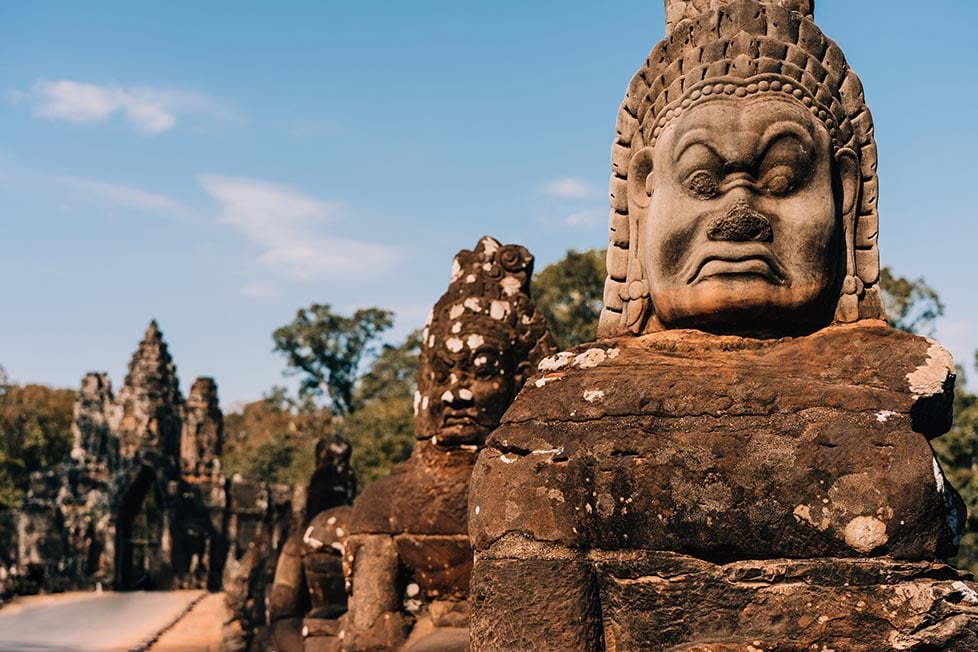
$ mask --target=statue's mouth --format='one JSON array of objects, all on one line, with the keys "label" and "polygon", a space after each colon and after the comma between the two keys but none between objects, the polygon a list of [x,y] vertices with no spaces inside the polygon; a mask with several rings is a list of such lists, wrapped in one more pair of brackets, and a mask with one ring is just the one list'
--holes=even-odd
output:
[{"label": "statue's mouth", "polygon": [[693,284],[717,277],[755,277],[777,285],[785,285],[786,279],[782,267],[776,257],[767,246],[759,243],[724,243],[723,246],[713,247],[701,258],[686,278],[687,284]]},{"label": "statue's mouth", "polygon": [[452,411],[444,413],[443,422],[443,426],[447,428],[454,427],[468,427],[480,425],[474,413],[466,411]]}]

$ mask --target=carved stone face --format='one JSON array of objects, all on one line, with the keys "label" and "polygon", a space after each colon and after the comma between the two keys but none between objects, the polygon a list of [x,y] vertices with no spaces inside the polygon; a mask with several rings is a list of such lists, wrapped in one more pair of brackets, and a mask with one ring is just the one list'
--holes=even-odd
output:
[{"label": "carved stone face", "polygon": [[763,97],[714,99],[697,105],[667,126],[652,149],[641,150],[634,164],[647,166],[639,175],[646,187],[629,197],[639,196],[640,226],[640,257],[651,293],[656,318],[667,328],[691,327],[738,333],[805,330],[830,323],[846,266],[841,184],[837,184],[830,137],[824,126],[800,103],[787,98]]},{"label": "carved stone face", "polygon": [[[497,427],[515,392],[516,370],[501,352],[510,348],[483,333],[467,334],[463,331],[458,337],[451,338],[445,343],[437,342],[429,356],[427,364],[423,363],[421,373],[428,373],[429,385],[416,418],[416,432],[419,438],[435,437],[438,446],[481,445],[489,433]],[[461,343],[457,351],[452,351],[446,344]]]}]

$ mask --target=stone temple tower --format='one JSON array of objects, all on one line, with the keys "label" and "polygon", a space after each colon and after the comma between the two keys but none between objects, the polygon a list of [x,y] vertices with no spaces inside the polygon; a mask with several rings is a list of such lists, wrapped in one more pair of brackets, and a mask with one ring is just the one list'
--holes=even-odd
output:
[{"label": "stone temple tower", "polygon": [[124,385],[118,394],[110,425],[119,438],[120,452],[123,457],[131,457],[141,449],[149,449],[167,457],[177,458],[180,450],[182,397],[180,393],[175,367],[155,319],[149,325],[144,336],[130,362]]}]

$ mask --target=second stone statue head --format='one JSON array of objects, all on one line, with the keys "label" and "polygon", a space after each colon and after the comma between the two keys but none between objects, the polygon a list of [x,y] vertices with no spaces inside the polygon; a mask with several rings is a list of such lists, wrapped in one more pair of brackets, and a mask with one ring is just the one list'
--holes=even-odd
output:
[{"label": "second stone statue head", "polygon": [[441,447],[480,446],[495,427],[526,379],[535,371],[537,362],[556,349],[544,316],[531,301],[529,287],[533,269],[533,257],[526,248],[515,244],[502,245],[492,237],[481,237],[474,250],[462,250],[455,256],[450,287],[434,306],[424,329],[415,401],[416,437]]},{"label": "second stone statue head", "polygon": [[717,332],[762,336],[807,333],[832,323],[883,318],[878,278],[875,148],[871,119],[858,78],[848,67],[840,49],[823,35],[807,15],[779,3],[736,0],[715,8],[682,16],[633,78],[619,113],[613,161],[608,279],[599,335],[608,336],[689,327]]}]

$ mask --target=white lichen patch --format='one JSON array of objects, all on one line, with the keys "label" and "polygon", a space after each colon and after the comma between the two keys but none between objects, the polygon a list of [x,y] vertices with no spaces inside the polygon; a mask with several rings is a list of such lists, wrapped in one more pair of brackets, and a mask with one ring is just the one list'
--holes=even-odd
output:
[{"label": "white lichen patch", "polygon": [[445,344],[447,349],[453,353],[457,353],[462,350],[464,345],[463,341],[459,338],[449,338]]},{"label": "white lichen patch", "polygon": [[562,455],[564,451],[564,447],[556,447],[558,448],[542,449],[538,449],[531,452],[532,455],[553,455],[557,456]]},{"label": "white lichen patch", "polygon": [[469,274],[465,279],[466,283],[470,284],[475,283],[477,279],[475,275]]},{"label": "white lichen patch", "polygon": [[423,397],[422,396],[421,405],[421,409],[425,411],[428,410],[430,400],[428,396],[427,395]]},{"label": "white lichen patch", "polygon": [[519,292],[521,285],[519,279],[511,276],[507,276],[500,280],[500,285],[505,296],[513,296]]},{"label": "white lichen patch", "polygon": [[451,277],[451,281],[453,282],[458,279],[461,273],[462,269],[460,262],[456,257],[452,262]]},{"label": "white lichen patch", "polygon": [[336,524],[337,520],[335,516],[331,516],[326,522],[327,526],[332,526]]},{"label": "white lichen patch", "polygon": [[467,388],[460,388],[458,391],[458,395],[461,400],[466,401],[470,401],[473,399],[473,395],[472,391]]},{"label": "white lichen patch", "polygon": [[454,399],[454,395],[450,390],[446,390],[440,397],[442,402],[447,403],[451,403]]},{"label": "white lichen patch", "polygon": [[507,454],[503,454],[498,458],[505,464],[510,464],[516,462],[518,458],[514,456],[514,457],[510,458]]},{"label": "white lichen patch", "polygon": [[605,394],[602,390],[585,390],[583,394],[584,400],[590,403],[599,403],[603,401]]},{"label": "white lichen patch", "polygon": [[450,308],[449,313],[449,318],[453,320],[460,318],[464,313],[466,307],[462,304],[455,304]]},{"label": "white lichen patch", "polygon": [[475,358],[473,361],[474,366],[484,366],[488,361],[487,356],[483,355]]},{"label": "white lichen patch", "polygon": [[795,507],[793,515],[797,522],[802,523],[806,523],[821,531],[827,530],[830,524],[829,518],[822,511],[822,518],[817,520],[812,515],[810,506],[802,504]]},{"label": "white lichen patch", "polygon": [[485,339],[482,335],[478,334],[472,334],[467,337],[466,343],[469,348],[475,351],[485,343]]},{"label": "white lichen patch", "polygon": [[574,360],[574,354],[569,352],[560,352],[560,353],[545,358],[538,363],[538,370],[544,372],[556,371],[568,365],[573,358]]},{"label": "white lichen patch", "polygon": [[617,358],[620,354],[620,348],[614,348],[606,351],[608,359],[613,360]]},{"label": "white lichen patch", "polygon": [[940,493],[944,493],[945,487],[944,475],[938,461],[935,456],[932,461],[933,465],[933,472],[935,479],[937,490]]},{"label": "white lichen patch", "polygon": [[413,402],[414,414],[416,416],[418,415],[422,397],[419,391],[416,390],[414,393],[414,398]]},{"label": "white lichen patch", "polygon": [[332,542],[330,545],[331,548],[337,551],[342,555],[345,552],[345,548],[343,544],[339,542]]},{"label": "white lichen patch", "polygon": [[962,596],[962,601],[971,604],[978,604],[978,594],[966,584],[961,581],[956,581],[952,583],[952,589]]},{"label": "white lichen patch", "polygon": [[505,318],[509,315],[511,308],[509,302],[497,300],[493,300],[490,305],[490,317],[497,320],[501,320]]},{"label": "white lichen patch", "polygon": [[462,323],[460,322],[456,322],[452,325],[451,329],[451,333],[454,334],[458,334],[461,332],[462,328]]},{"label": "white lichen patch", "polygon": [[324,546],[324,542],[311,536],[314,530],[314,526],[309,526],[305,532],[302,539],[305,544],[316,550],[320,549]]},{"label": "white lichen patch", "polygon": [[917,397],[932,396],[942,393],[948,376],[955,373],[952,356],[949,351],[936,342],[931,341],[931,345],[928,349],[926,362],[915,370],[906,376],[910,391]]},{"label": "white lichen patch", "polygon": [[596,367],[607,359],[607,354],[605,350],[600,348],[592,348],[580,354],[575,357],[572,364],[578,368],[585,369]]},{"label": "white lichen patch", "polygon": [[885,523],[877,518],[866,516],[858,516],[847,524],[844,531],[845,542],[856,551],[863,553],[868,553],[885,544],[888,540]]},{"label": "white lichen patch", "polygon": [[534,386],[538,388],[543,388],[546,384],[560,380],[560,376],[545,376],[540,378],[539,378],[534,381]]},{"label": "white lichen patch", "polygon": [[460,446],[460,449],[467,452],[474,452],[478,451],[478,446],[473,444],[464,444]]},{"label": "white lichen patch", "polygon": [[482,310],[481,303],[478,297],[468,297],[464,302],[464,306],[473,312],[480,313]]},{"label": "white lichen patch", "polygon": [[486,236],[481,239],[480,242],[482,245],[486,256],[492,256],[499,248],[499,243],[491,237]]},{"label": "white lichen patch", "polygon": [[887,422],[892,417],[898,416],[898,413],[888,410],[883,410],[875,414],[877,422],[883,423]]}]

